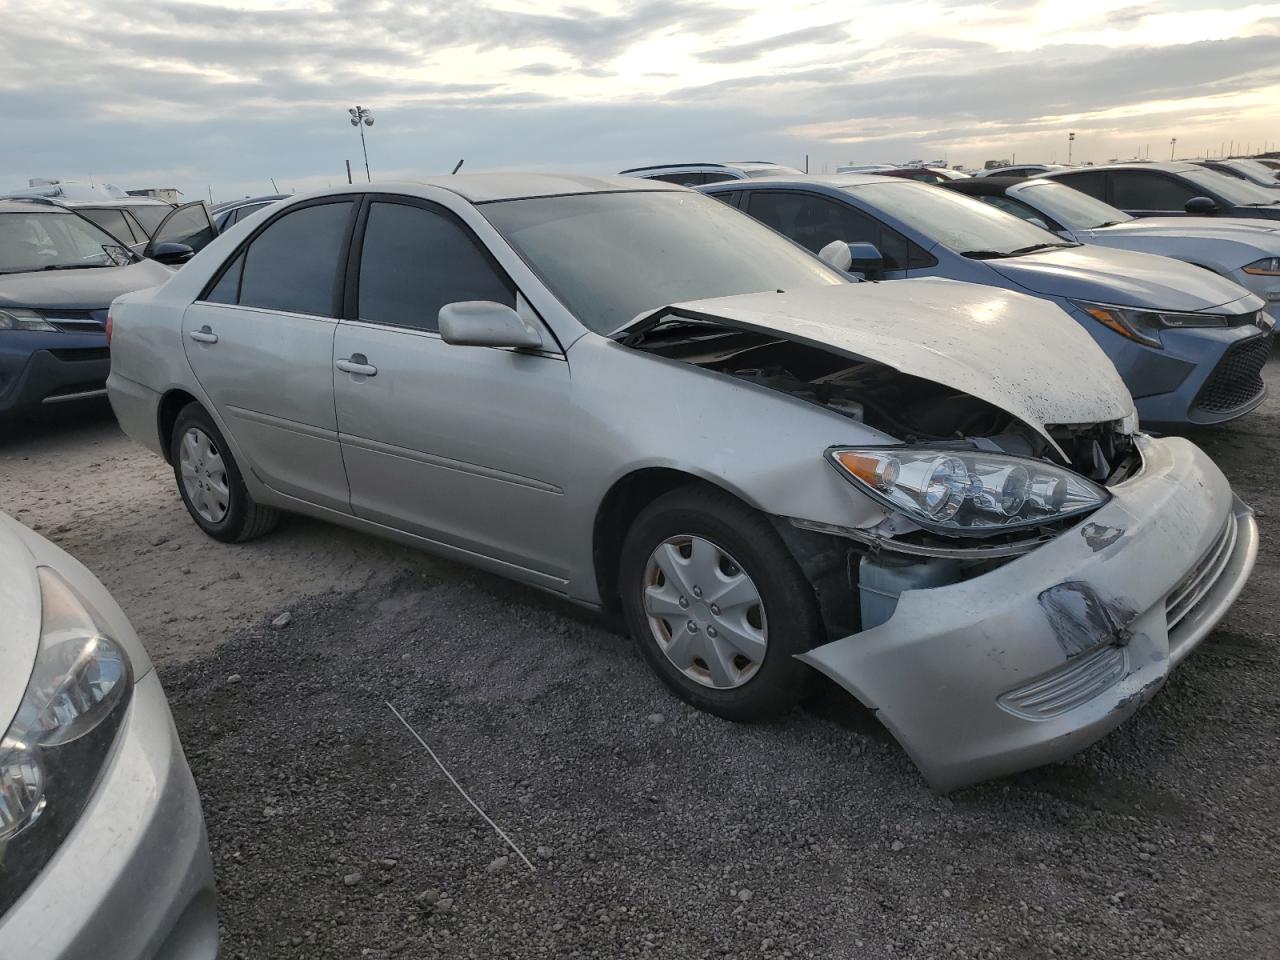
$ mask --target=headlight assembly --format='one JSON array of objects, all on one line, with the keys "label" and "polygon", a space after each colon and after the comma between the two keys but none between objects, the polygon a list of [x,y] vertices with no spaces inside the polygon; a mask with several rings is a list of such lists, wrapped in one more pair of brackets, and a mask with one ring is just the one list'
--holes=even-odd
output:
[{"label": "headlight assembly", "polygon": [[48,567],[38,568],[42,600],[41,636],[34,668],[16,715],[0,741],[0,915],[14,902],[57,849],[87,804],[109,752],[129,701],[133,681],[131,665],[123,649],[104,634],[99,618],[65,580]]},{"label": "headlight assembly", "polygon": [[890,506],[923,528],[955,536],[981,536],[1003,531],[1026,528],[1093,511],[1106,502],[1110,495],[1101,487],[1067,469],[1036,460],[978,451],[905,447],[835,448],[827,450],[827,459],[847,479],[885,505]]},{"label": "headlight assembly", "polygon": [[1229,326],[1229,317],[1222,315],[1199,313],[1182,313],[1146,310],[1082,301],[1071,301],[1078,307],[1092,317],[1119,334],[1137,342],[1159,348],[1163,346],[1158,331],[1169,328],[1224,327]]},{"label": "headlight assembly", "polygon": [[32,310],[17,308],[0,308],[0,330],[13,330],[47,332],[57,332],[57,328],[52,325],[39,313]]},{"label": "headlight assembly", "polygon": [[1280,276],[1280,257],[1268,257],[1256,261],[1247,265],[1242,268],[1245,273],[1262,276]]}]

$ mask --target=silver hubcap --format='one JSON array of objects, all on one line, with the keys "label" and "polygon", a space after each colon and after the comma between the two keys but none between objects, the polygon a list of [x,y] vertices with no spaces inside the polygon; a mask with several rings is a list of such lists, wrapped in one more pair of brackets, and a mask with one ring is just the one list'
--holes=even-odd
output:
[{"label": "silver hubcap", "polygon": [[734,689],[751,680],[763,662],[767,649],[767,627],[762,599],[753,581],[727,552],[707,539],[684,535],[667,539],[653,551],[645,569],[643,602],[653,638],[670,662],[685,675],[699,684],[716,689]]},{"label": "silver hubcap", "polygon": [[184,488],[189,502],[200,517],[211,523],[220,523],[228,513],[230,502],[230,494],[226,468],[220,452],[206,433],[197,427],[192,427],[184,434],[180,448],[180,471]]}]

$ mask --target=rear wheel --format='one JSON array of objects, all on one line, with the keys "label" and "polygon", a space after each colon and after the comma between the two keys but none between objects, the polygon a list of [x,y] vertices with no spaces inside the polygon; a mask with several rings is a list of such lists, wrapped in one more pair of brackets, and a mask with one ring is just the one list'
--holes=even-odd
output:
[{"label": "rear wheel", "polygon": [[220,432],[207,412],[197,403],[190,403],[180,412],[175,422],[170,443],[170,456],[180,494],[193,520],[211,537],[226,542],[243,542],[262,535],[274,528],[279,520],[279,511],[256,504],[246,489],[240,472]]},{"label": "rear wheel", "polygon": [[794,657],[820,642],[822,629],[813,589],[767,518],[726,494],[710,488],[687,487],[662,496],[639,515],[625,539],[620,566],[620,591],[629,629],[649,665],[678,696],[699,708],[729,719],[747,721],[768,719],[789,710],[802,694],[810,671]]}]

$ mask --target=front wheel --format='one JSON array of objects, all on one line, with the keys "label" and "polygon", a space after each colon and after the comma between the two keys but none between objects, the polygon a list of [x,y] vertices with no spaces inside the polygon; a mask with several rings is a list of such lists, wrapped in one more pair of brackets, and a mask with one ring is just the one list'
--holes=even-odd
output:
[{"label": "front wheel", "polygon": [[629,629],[647,663],[678,696],[701,709],[732,720],[753,721],[772,718],[790,709],[802,695],[810,671],[794,657],[819,643],[823,633],[813,588],[767,518],[726,494],[710,488],[687,487],[662,496],[641,513],[625,538],[620,565],[620,593]]},{"label": "front wheel", "polygon": [[171,436],[170,456],[180,494],[193,520],[211,537],[226,542],[242,542],[261,536],[276,526],[279,519],[278,511],[258,504],[251,498],[243,482],[240,471],[220,432],[207,412],[197,403],[190,403],[178,414]]}]

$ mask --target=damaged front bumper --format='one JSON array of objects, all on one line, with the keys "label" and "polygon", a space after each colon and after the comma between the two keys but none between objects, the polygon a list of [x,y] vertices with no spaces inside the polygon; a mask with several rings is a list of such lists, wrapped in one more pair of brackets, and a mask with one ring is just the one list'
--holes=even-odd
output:
[{"label": "damaged front bumper", "polygon": [[1034,551],[974,579],[942,587],[903,592],[893,615],[879,626],[815,648],[800,658],[833,679],[876,713],[906,749],[934,789],[947,790],[1069,757],[1119,725],[1162,685],[1169,672],[1219,621],[1246,583],[1256,558],[1258,533],[1251,509],[1234,496],[1225,477],[1202,451],[1186,440],[1139,438],[1145,469],[1112,489],[1113,499],[1082,523]]}]

